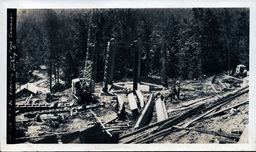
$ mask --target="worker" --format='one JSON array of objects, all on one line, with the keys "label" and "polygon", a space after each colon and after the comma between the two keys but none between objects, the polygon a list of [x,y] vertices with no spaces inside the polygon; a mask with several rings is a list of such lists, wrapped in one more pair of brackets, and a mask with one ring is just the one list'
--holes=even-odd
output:
[{"label": "worker", "polygon": [[176,90],[177,99],[180,99],[180,82],[177,80],[174,86]]},{"label": "worker", "polygon": [[173,86],[169,89],[170,93],[168,97],[166,98],[167,100],[170,96],[171,98],[170,102],[172,102],[173,99],[175,99],[175,94],[177,97],[177,99],[180,99],[180,82],[177,80]]}]

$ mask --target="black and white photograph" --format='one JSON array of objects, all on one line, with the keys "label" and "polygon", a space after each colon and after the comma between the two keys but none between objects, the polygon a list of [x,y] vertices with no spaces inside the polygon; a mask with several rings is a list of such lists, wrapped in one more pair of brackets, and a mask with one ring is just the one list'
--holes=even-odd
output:
[{"label": "black and white photograph", "polygon": [[[6,128],[1,133],[1,144],[5,143],[4,148],[8,150],[8,146],[23,146],[27,149],[39,150],[44,148],[51,149],[51,145],[61,148],[71,144],[76,150],[80,145],[82,150],[119,150],[117,146],[124,150],[185,150],[187,146],[195,145],[197,150],[203,145],[201,150],[226,150],[241,146],[241,150],[247,149],[242,145],[247,145],[249,150],[255,150],[255,122],[255,118],[251,114],[255,114],[255,100],[249,92],[253,87],[251,79],[256,67],[252,65],[252,53],[255,57],[255,48],[251,47],[252,37],[251,17],[255,14],[255,8],[246,5],[237,7],[213,7],[209,6],[173,7],[169,5],[165,7],[108,7],[91,7],[73,8],[71,3],[70,8],[5,7],[5,46],[4,50],[6,67],[5,82],[4,123]],[[84,148],[87,144],[91,149]]]}]

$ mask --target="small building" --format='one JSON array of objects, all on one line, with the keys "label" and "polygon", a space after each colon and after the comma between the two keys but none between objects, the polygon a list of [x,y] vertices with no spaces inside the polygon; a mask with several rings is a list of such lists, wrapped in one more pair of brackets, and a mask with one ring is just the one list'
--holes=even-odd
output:
[{"label": "small building", "polygon": [[44,65],[39,65],[40,69],[43,70],[47,70],[47,67]]},{"label": "small building", "polygon": [[32,94],[34,94],[34,95],[38,93],[38,87],[30,83],[27,83],[21,86],[21,87],[16,90],[16,97],[24,96],[28,96]]}]

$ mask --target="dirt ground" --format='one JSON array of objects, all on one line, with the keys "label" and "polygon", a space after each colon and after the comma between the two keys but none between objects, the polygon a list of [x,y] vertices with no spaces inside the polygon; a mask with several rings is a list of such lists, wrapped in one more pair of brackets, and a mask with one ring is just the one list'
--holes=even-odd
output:
[{"label": "dirt ground", "polygon": [[[89,110],[85,110],[72,113],[68,112],[64,113],[45,114],[41,117],[47,118],[41,122],[35,121],[35,118],[25,118],[23,113],[16,116],[17,142],[20,143],[33,143],[47,136],[58,134],[63,134],[83,130],[91,126],[94,126],[96,122],[95,118]],[[228,110],[221,114],[213,117],[198,120],[191,128],[230,134],[232,132],[239,132],[239,136],[243,132],[248,124],[249,112],[249,104],[244,104],[238,107]],[[165,102],[169,118],[170,117],[176,114],[183,112],[182,107],[192,101],[201,98],[209,98],[214,96],[214,92],[204,93],[203,91],[205,82],[208,80],[207,79],[199,80],[184,81],[180,80],[181,96],[181,100],[175,99],[171,103],[169,99]],[[174,143],[184,144],[209,143],[215,144],[228,143],[237,143],[240,141],[225,137],[203,133],[191,130],[175,130],[166,136],[155,139],[153,143],[163,144]],[[95,95],[100,103],[105,103],[106,106],[92,109],[103,123],[112,120],[118,116],[115,109],[116,103],[116,96],[108,94],[102,94],[102,83],[96,83],[94,96]],[[38,71],[34,71],[33,74],[39,79],[29,82],[39,87],[39,94],[32,97],[31,102],[43,103],[47,103],[45,100],[45,91],[48,90],[48,84],[47,75]],[[169,93],[168,89],[162,87],[160,78],[156,77],[141,78],[141,82],[150,86],[150,92],[142,92],[145,101],[147,102],[151,93],[160,93],[165,97],[167,97]],[[131,119],[132,113],[129,109],[129,104],[126,92],[123,90],[119,90],[111,89],[112,94],[118,94],[123,97],[125,108],[128,115],[126,121],[121,123],[131,127],[135,121]],[[63,91],[54,93],[59,97],[58,102],[77,104],[71,93],[71,88],[70,88]],[[249,99],[248,96],[248,92],[236,98],[226,105],[222,107],[219,110],[239,103]],[[55,116],[60,116],[64,119],[56,125],[50,125],[49,118],[54,117]],[[16,98],[16,104],[21,105],[25,103],[26,97]],[[157,122],[155,108],[154,108],[153,114],[151,123]],[[132,79],[125,79],[121,81],[116,81],[119,83],[132,83]],[[131,129],[121,130],[121,135],[131,131]],[[167,84],[172,85],[176,80],[169,79]],[[245,140],[243,143],[249,142]]]}]

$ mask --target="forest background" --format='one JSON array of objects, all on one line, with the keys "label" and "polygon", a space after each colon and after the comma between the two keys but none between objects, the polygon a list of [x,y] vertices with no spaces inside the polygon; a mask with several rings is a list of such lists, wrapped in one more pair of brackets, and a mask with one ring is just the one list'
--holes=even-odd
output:
[{"label": "forest background", "polygon": [[[64,81],[66,86],[70,87],[72,79],[79,77],[79,72],[83,69],[86,56],[87,45],[90,45],[90,55],[96,64],[94,75],[95,82],[99,82],[103,80],[104,67],[107,45],[111,38],[115,38],[119,42],[132,42],[140,38],[142,42],[153,43],[160,43],[165,42],[167,53],[167,77],[175,79],[193,79],[202,78],[204,75],[209,76],[233,69],[239,64],[244,64],[249,69],[249,8],[205,8],[177,9],[167,8],[165,9],[29,9],[19,9],[17,16],[17,82],[24,83],[29,82],[29,71],[38,69],[40,65],[45,65],[47,68],[48,75],[54,75],[52,79],[57,83],[60,79]],[[141,66],[141,76],[161,76],[162,64],[161,46],[156,45],[142,45]],[[116,80],[132,76],[134,64],[134,56],[131,48],[119,48],[116,50],[114,79]],[[88,38],[88,31],[90,31],[90,42],[87,42]]]}]

